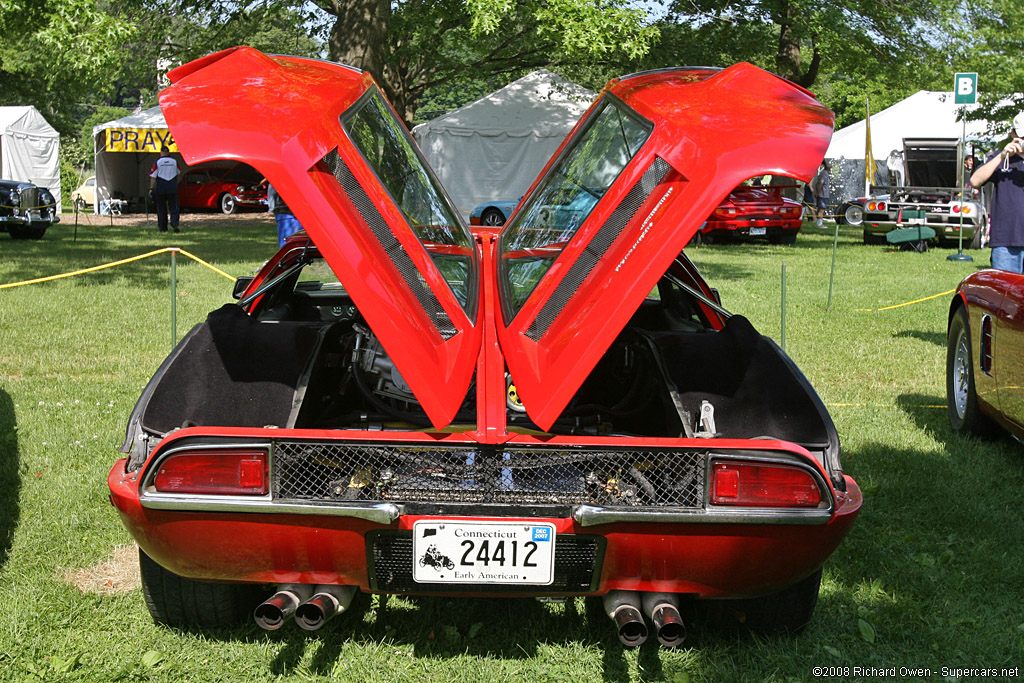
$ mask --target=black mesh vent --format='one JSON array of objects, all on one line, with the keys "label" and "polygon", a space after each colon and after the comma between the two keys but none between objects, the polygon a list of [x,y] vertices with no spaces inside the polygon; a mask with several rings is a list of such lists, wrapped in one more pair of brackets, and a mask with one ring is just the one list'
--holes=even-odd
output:
[{"label": "black mesh vent", "polygon": [[395,236],[386,221],[342,160],[336,150],[332,150],[322,160],[337,180],[389,257],[410,289],[414,293],[426,314],[430,317],[442,338],[447,340],[454,336],[457,332],[451,320],[431,290],[420,279],[420,275],[401,243]]},{"label": "black mesh vent", "polygon": [[543,307],[526,332],[526,336],[535,341],[539,340],[545,333],[576,291],[580,288],[595,266],[600,261],[628,223],[669,172],[670,166],[660,158],[656,158],[603,225],[570,268]]},{"label": "black mesh vent", "polygon": [[413,580],[412,532],[374,532],[368,535],[368,561],[371,565],[371,589],[387,592],[416,593],[471,593],[480,591],[510,593],[578,593],[596,590],[600,564],[603,554],[603,539],[593,536],[568,534],[556,535],[554,553],[555,563],[553,584],[543,586],[529,585],[418,583]]},{"label": "black mesh vent", "polygon": [[431,445],[280,441],[273,444],[272,493],[276,501],[339,502],[454,502],[487,504],[556,505],[590,504],[606,507],[704,508],[705,451],[506,448],[498,450],[472,444],[457,448]]}]

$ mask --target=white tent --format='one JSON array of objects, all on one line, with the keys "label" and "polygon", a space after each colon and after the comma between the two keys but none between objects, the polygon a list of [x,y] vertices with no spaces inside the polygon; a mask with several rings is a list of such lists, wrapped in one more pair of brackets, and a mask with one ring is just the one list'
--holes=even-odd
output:
[{"label": "white tent", "polygon": [[2,106],[0,110],[0,175],[5,179],[27,182],[49,189],[56,199],[59,208],[61,200],[59,152],[59,134],[33,106]]},{"label": "white tent", "polygon": [[[955,104],[953,92],[929,91],[922,90],[891,106],[871,115],[871,131],[873,155],[876,161],[884,161],[892,151],[903,149],[903,138],[961,138],[965,125],[957,118],[961,110],[973,111],[978,105],[967,105]],[[825,156],[829,159],[864,159],[866,123],[862,120],[835,132]],[[987,133],[988,121],[967,121],[966,128],[966,139],[990,139]]]},{"label": "white tent", "polygon": [[100,211],[102,203],[112,197],[119,197],[138,204],[142,204],[149,188],[148,174],[164,143],[169,143],[172,154],[179,162],[179,167],[184,169],[185,165],[173,142],[160,107],[156,106],[120,119],[100,124],[93,128],[97,194],[96,211]]},{"label": "white tent", "polygon": [[[922,90],[891,106],[871,115],[871,136],[873,157],[876,163],[876,185],[886,185],[897,182],[890,175],[890,168],[902,168],[903,138],[940,138],[959,139],[965,132],[964,122],[958,120],[961,110],[973,111],[978,105],[955,104],[953,92]],[[861,120],[835,132],[824,157],[831,161],[832,199],[837,202],[864,195],[865,185],[866,121]],[[988,121],[966,121],[966,140],[971,141],[990,141]]]},{"label": "white tent", "polygon": [[545,70],[539,70],[521,78],[475,102],[415,127],[412,132],[456,205],[465,213],[483,202],[499,199],[517,200],[528,188],[594,98],[595,93]]}]

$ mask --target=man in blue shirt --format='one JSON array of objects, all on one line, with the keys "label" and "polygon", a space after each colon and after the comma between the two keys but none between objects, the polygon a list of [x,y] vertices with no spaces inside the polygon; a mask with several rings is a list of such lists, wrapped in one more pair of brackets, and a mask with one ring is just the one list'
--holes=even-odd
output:
[{"label": "man in blue shirt", "polygon": [[991,264],[993,268],[1019,273],[1024,272],[1024,139],[1024,111],[1013,119],[1010,141],[1000,151],[991,153],[983,164],[971,174],[970,183],[975,188],[980,188],[990,181],[993,185],[990,213],[990,243],[992,247]]}]

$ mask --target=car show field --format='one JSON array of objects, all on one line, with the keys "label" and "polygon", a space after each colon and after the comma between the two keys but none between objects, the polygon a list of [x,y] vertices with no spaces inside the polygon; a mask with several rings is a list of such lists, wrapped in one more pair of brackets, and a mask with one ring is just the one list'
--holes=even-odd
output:
[{"label": "car show field", "polygon": [[[946,292],[982,263],[949,263],[940,249],[920,254],[862,245],[860,229],[841,227],[831,310],[826,311],[833,233],[805,224],[797,245],[703,245],[686,251],[705,277],[717,286],[725,307],[742,311],[761,332],[781,341],[781,267],[786,265],[786,349],[803,370],[832,414],[843,443],[843,468],[864,487],[864,510],[849,535],[825,565],[817,610],[801,636],[735,637],[684,611],[690,633],[684,647],[661,650],[653,639],[639,649],[623,650],[601,608],[580,597],[554,603],[523,599],[380,598],[361,594],[348,611],[313,634],[294,628],[266,634],[251,624],[229,629],[175,629],[152,624],[131,566],[136,554],[109,501],[104,483],[136,397],[171,347],[170,266],[166,255],[55,282],[0,289],[0,321],[5,345],[0,360],[0,567],[0,680],[239,680],[571,680],[811,680],[814,666],[931,669],[921,680],[942,680],[942,668],[1013,667],[1022,662],[1021,619],[1016,604],[1024,584],[1018,541],[1024,529],[1013,501],[1024,480],[1021,445],[1005,437],[986,442],[956,435],[949,426],[945,405],[945,345],[949,295],[887,311],[873,310]],[[233,216],[215,226],[193,220],[175,242],[120,219],[80,227],[75,241],[70,220],[47,232],[47,242],[6,241],[0,285],[91,267],[177,245],[233,277],[253,274],[276,250],[272,224]],[[178,336],[231,298],[231,280],[178,256],[176,302]]]}]

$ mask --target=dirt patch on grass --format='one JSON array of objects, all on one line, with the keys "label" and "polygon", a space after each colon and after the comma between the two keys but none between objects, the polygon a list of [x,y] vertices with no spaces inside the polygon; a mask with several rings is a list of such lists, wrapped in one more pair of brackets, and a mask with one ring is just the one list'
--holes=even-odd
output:
[{"label": "dirt patch on grass", "polygon": [[[227,215],[210,212],[181,213],[179,222],[183,230],[186,226],[213,225],[225,223],[254,222],[274,224],[275,220],[273,215],[265,211],[239,211],[233,214]],[[135,213],[118,216],[99,215],[87,212],[77,214],[78,225],[99,227],[106,226],[149,226],[155,229],[157,220],[155,213]],[[61,226],[75,227],[76,215],[72,212],[61,214]]]},{"label": "dirt patch on grass", "polygon": [[114,548],[108,559],[90,567],[62,571],[61,577],[65,582],[73,586],[83,593],[109,594],[110,595],[130,592],[141,587],[138,558],[138,548],[134,545],[121,545]]}]

